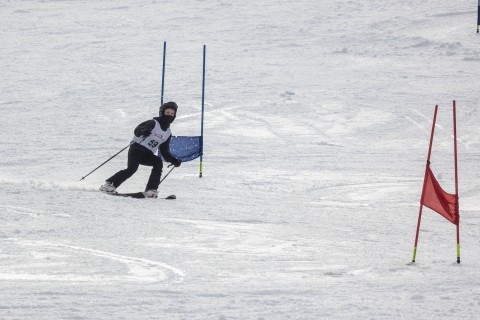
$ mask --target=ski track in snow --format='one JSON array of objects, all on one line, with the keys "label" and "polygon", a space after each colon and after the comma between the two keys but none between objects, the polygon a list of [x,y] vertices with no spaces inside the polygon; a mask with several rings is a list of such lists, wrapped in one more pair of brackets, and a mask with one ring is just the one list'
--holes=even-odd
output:
[{"label": "ski track in snow", "polygon": [[[37,253],[43,255],[59,255],[70,253],[79,256],[85,256],[88,260],[88,256],[95,258],[100,258],[124,264],[128,270],[125,275],[95,274],[88,275],[74,274],[56,273],[60,271],[50,262],[55,259],[49,258],[50,263],[46,263],[45,268],[50,274],[4,272],[0,272],[0,281],[24,280],[35,281],[91,282],[105,284],[123,282],[155,282],[168,280],[174,282],[181,282],[186,274],[181,270],[164,263],[141,258],[132,257],[118,254],[76,246],[52,243],[43,241],[18,241],[18,239],[5,239],[9,242],[13,242],[19,246],[29,248],[32,254]],[[85,271],[95,273],[95,270],[82,270]],[[59,264],[61,265],[66,263],[66,261]],[[87,259],[86,265],[89,265]]]},{"label": "ski track in snow", "polygon": [[43,211],[30,208],[26,207],[16,206],[4,205],[0,205],[0,210],[2,209],[7,212],[15,213],[16,214],[27,215],[34,218],[39,217],[43,212]]}]

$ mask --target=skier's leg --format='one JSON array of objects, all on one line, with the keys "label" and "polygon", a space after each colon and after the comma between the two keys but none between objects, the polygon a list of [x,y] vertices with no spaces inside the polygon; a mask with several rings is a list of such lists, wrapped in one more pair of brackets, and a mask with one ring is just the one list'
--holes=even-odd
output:
[{"label": "skier's leg", "polygon": [[125,181],[133,175],[137,170],[145,154],[143,151],[137,148],[132,145],[129,150],[128,155],[128,163],[127,168],[118,172],[108,179],[106,180],[111,182],[117,188]]},{"label": "skier's leg", "polygon": [[159,185],[163,167],[163,163],[161,158],[157,156],[152,154],[152,156],[150,156],[146,162],[142,162],[142,164],[152,166],[151,174],[147,183],[145,191],[152,190],[157,190]]}]

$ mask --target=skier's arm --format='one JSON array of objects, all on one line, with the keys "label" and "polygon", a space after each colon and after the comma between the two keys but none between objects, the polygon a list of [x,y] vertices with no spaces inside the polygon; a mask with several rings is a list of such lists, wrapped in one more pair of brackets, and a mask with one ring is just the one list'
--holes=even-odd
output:
[{"label": "skier's arm", "polygon": [[173,156],[170,152],[170,147],[169,147],[171,139],[171,135],[165,142],[160,145],[160,150],[161,154],[167,162],[173,163],[175,165],[179,163],[181,163],[181,161]]},{"label": "skier's arm", "polygon": [[150,135],[151,131],[154,129],[155,125],[155,120],[148,120],[144,122],[143,122],[136,127],[134,131],[135,136],[139,137],[142,136],[146,136]]}]

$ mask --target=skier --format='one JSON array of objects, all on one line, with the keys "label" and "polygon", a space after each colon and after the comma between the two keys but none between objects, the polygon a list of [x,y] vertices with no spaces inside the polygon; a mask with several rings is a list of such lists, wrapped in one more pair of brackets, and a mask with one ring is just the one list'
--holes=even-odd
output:
[{"label": "skier", "polygon": [[158,194],[157,190],[159,185],[162,172],[163,164],[161,157],[156,155],[158,149],[165,160],[171,163],[176,167],[180,166],[182,161],[176,158],[170,153],[169,146],[171,138],[171,134],[170,125],[176,117],[178,107],[175,102],[168,102],[161,105],[159,109],[159,117],[155,117],[140,124],[135,128],[133,140],[128,152],[128,163],[127,168],[118,172],[106,180],[105,184],[100,187],[100,190],[107,193],[116,193],[116,189],[136,172],[140,164],[147,166],[153,166],[144,194],[145,198],[157,198]]}]

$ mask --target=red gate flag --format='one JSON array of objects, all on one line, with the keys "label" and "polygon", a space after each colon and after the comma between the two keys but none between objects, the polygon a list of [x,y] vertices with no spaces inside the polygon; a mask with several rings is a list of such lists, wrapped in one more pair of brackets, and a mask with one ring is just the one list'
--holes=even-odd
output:
[{"label": "red gate flag", "polygon": [[425,184],[423,194],[421,201],[421,205],[424,205],[437,212],[443,216],[452,223],[457,225],[459,222],[459,213],[457,197],[455,194],[450,194],[444,191],[439,184],[429,166],[428,168],[425,180]]},{"label": "red gate flag", "polygon": [[420,204],[413,256],[412,263],[415,263],[418,240],[419,236],[422,211],[423,206],[428,207],[441,215],[451,222],[456,225],[457,241],[457,263],[460,263],[460,256],[459,209],[458,175],[457,158],[457,145],[456,122],[456,103],[454,99],[453,104],[453,125],[455,177],[455,194],[450,194],[444,191],[435,177],[430,167],[430,159],[435,128],[438,105],[435,106],[435,108],[429,146],[424,180]]}]

